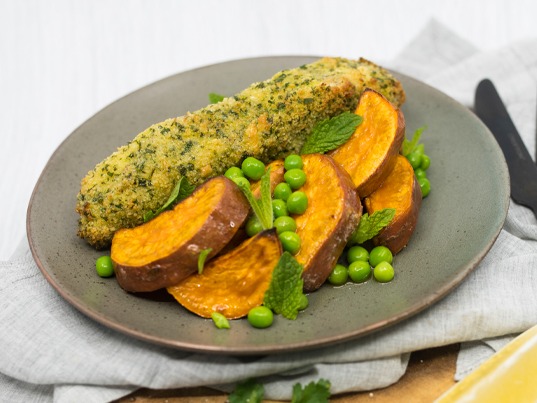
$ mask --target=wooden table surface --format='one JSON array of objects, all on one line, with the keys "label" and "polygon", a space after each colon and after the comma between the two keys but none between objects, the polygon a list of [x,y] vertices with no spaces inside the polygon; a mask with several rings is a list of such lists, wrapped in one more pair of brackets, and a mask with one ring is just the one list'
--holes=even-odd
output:
[{"label": "wooden table surface", "polygon": [[[373,402],[377,403],[409,401],[415,403],[432,402],[455,384],[454,377],[457,354],[459,350],[459,344],[419,351],[412,353],[406,373],[398,382],[386,388],[370,391],[345,394],[332,397],[330,401],[336,403],[350,403]],[[117,403],[135,402],[140,403],[223,403],[227,401],[227,394],[207,388],[190,388],[188,389],[160,390],[141,389],[117,401]]]}]

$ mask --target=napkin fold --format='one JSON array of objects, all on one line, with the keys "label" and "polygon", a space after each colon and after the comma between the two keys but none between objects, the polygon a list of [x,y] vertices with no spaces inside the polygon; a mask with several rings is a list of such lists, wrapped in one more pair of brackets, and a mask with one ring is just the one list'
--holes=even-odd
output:
[{"label": "napkin fold", "polygon": [[[462,377],[512,336],[537,324],[537,220],[530,210],[511,202],[505,225],[491,251],[461,285],[444,299],[410,319],[360,339],[311,351],[246,359],[190,353],[145,343],[109,329],[84,316],[62,299],[46,281],[33,261],[27,241],[23,240],[15,255],[8,261],[0,262],[0,319],[3,325],[0,335],[0,401],[69,402],[73,401],[102,402],[120,398],[141,387],[158,389],[203,386],[229,391],[239,381],[253,377],[264,383],[267,399],[289,399],[295,382],[304,384],[324,378],[331,382],[333,394],[385,387],[397,381],[405,373],[410,352],[463,341],[457,376]],[[495,82],[529,150],[535,150],[535,119],[537,84],[537,40],[521,42],[493,51],[481,52],[437,22],[432,20],[389,67],[424,81],[469,106],[473,103],[473,93],[478,81],[486,75]]]}]

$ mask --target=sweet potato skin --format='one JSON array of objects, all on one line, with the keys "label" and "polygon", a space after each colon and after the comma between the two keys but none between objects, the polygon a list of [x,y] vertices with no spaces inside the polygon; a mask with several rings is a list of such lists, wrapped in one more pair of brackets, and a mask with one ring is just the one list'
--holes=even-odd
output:
[{"label": "sweet potato skin", "polygon": [[320,154],[302,155],[307,182],[301,189],[308,197],[308,208],[304,214],[294,216],[297,226],[297,231],[302,241],[302,247],[295,257],[304,267],[303,277],[304,283],[304,291],[311,292],[317,289],[326,281],[354,230],[357,226],[362,212],[362,206],[354,188],[352,180],[347,172],[329,156]]},{"label": "sweet potato skin", "polygon": [[149,292],[176,284],[196,271],[199,254],[202,250],[211,248],[209,259],[218,253],[233,237],[248,215],[249,204],[240,190],[232,181],[220,175],[208,181],[197,189],[192,195],[175,206],[173,210],[162,213],[152,220],[138,227],[118,231],[113,238],[111,254],[117,281],[124,290],[131,292]]},{"label": "sweet potato skin", "polygon": [[371,89],[366,89],[361,96],[355,113],[363,117],[363,121],[357,128],[355,132],[347,142],[329,154],[350,174],[360,198],[366,197],[379,187],[394,167],[396,158],[399,153],[405,134],[405,123],[404,116],[400,110],[394,106],[381,94]]},{"label": "sweet potato skin", "polygon": [[383,245],[387,247],[395,254],[401,251],[408,243],[416,227],[422,200],[422,193],[418,182],[414,174],[413,168],[404,156],[398,155],[396,161],[395,167],[380,187],[368,197],[364,199],[365,210],[370,214],[385,208],[395,208],[396,212],[392,222],[387,226],[373,239],[373,243],[377,245]]},{"label": "sweet potato skin", "polygon": [[246,316],[251,308],[261,305],[272,278],[271,274],[277,264],[282,253],[281,244],[274,229],[259,232],[256,236],[248,239],[231,251],[212,260],[206,264],[201,274],[194,274],[176,285],[167,288],[168,292],[185,308],[202,317],[210,318],[213,311],[220,313],[230,320]]}]

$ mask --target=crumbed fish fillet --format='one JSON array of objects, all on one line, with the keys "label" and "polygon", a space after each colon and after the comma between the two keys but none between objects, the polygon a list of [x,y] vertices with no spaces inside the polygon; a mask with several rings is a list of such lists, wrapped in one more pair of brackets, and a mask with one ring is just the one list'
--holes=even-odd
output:
[{"label": "crumbed fish fillet", "polygon": [[355,108],[361,93],[367,87],[377,90],[398,107],[404,102],[405,95],[401,84],[386,70],[364,59],[322,58],[316,62],[293,69],[281,71],[268,80],[252,84],[245,90],[220,102],[180,117],[169,119],[151,126],[97,165],[82,181],[75,210],[80,214],[78,234],[99,250],[108,247],[116,230],[141,225],[145,211],[154,211],[164,204],[180,177],[185,176],[191,184],[197,185],[209,178],[224,173],[227,168],[238,165],[246,156],[253,156],[267,162],[298,151],[317,122]]}]

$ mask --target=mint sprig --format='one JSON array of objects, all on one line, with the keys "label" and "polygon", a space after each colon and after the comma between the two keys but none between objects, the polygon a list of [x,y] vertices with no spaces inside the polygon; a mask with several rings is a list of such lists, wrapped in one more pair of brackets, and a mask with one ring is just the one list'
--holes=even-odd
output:
[{"label": "mint sprig", "polygon": [[195,188],[195,186],[190,184],[185,177],[181,177],[175,186],[165,204],[158,209],[154,212],[150,210],[145,213],[143,217],[144,223],[149,221],[161,213],[169,208],[178,201],[182,200],[186,198],[191,195]]},{"label": "mint sprig", "polygon": [[208,96],[209,97],[209,101],[211,104],[215,104],[221,101],[226,97],[223,95],[211,92]]},{"label": "mint sprig", "polygon": [[272,201],[270,185],[270,167],[263,175],[260,180],[260,198],[258,199],[254,196],[248,183],[236,182],[237,184],[244,194],[250,205],[254,213],[260,222],[264,230],[269,229],[273,227],[273,216]]},{"label": "mint sprig", "polygon": [[222,314],[218,312],[212,312],[211,314],[211,318],[213,321],[216,327],[220,329],[229,329],[230,325],[228,319]]},{"label": "mint sprig", "polygon": [[302,276],[303,268],[289,252],[284,252],[280,258],[276,267],[273,272],[271,281],[268,290],[265,292],[263,304],[268,308],[288,319],[295,320],[301,307],[301,300],[303,296],[303,281]]},{"label": "mint sprig", "polygon": [[392,208],[386,208],[386,209],[375,211],[371,216],[367,213],[363,214],[360,220],[360,222],[357,228],[351,237],[351,243],[357,244],[361,244],[374,237],[393,220],[396,210]]},{"label": "mint sprig", "polygon": [[198,257],[198,274],[202,274],[204,267],[204,265],[208,255],[212,252],[212,248],[208,248],[201,251]]},{"label": "mint sprig", "polygon": [[334,117],[321,121],[315,125],[310,135],[307,139],[300,152],[301,154],[324,153],[332,150],[345,143],[352,135],[358,126],[363,120],[361,116],[351,112],[345,112]]},{"label": "mint sprig", "polygon": [[420,127],[415,131],[411,140],[409,140],[405,137],[403,140],[403,142],[401,150],[401,154],[406,157],[407,156],[418,149],[418,147],[423,147],[423,144],[420,144],[419,141],[422,134],[426,127]]}]

